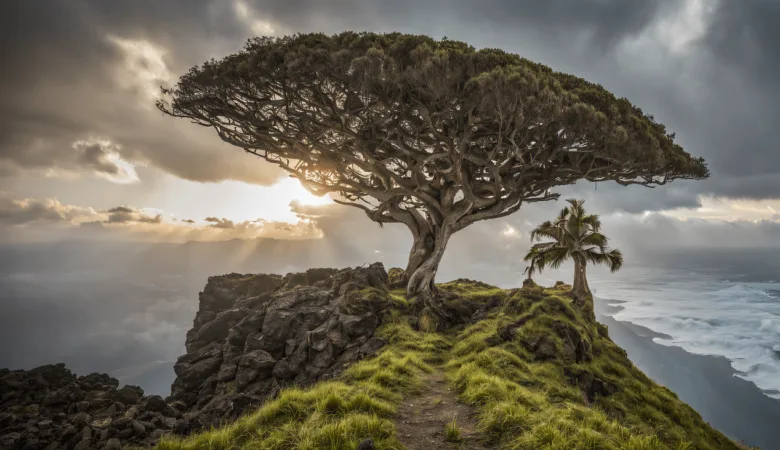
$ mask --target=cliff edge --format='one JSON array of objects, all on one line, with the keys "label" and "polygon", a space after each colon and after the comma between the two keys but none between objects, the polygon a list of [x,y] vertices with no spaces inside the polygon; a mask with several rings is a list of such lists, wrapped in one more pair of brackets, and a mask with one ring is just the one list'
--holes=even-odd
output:
[{"label": "cliff edge", "polygon": [[503,448],[526,449],[737,449],[741,447],[705,423],[698,414],[669,390],[656,384],[634,366],[623,351],[610,340],[606,327],[584,316],[570,305],[570,286],[560,283],[549,289],[529,283],[518,289],[506,290],[465,279],[439,285],[454,326],[439,332],[431,317],[417,315],[401,289],[393,289],[397,268],[387,273],[381,263],[354,269],[315,269],[285,276],[232,274],[210,278],[200,297],[200,307],[186,340],[186,353],[175,364],[176,377],[170,397],[144,396],[139,387],[118,387],[118,381],[100,373],[78,378],[60,364],[26,371],[0,371],[0,448],[106,448],[155,445],[164,449],[298,449]]}]

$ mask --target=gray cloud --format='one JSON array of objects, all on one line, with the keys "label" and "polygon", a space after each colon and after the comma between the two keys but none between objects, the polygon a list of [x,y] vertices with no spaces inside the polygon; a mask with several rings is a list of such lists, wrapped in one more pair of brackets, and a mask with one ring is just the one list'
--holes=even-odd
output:
[{"label": "gray cloud", "polygon": [[210,227],[226,229],[231,229],[235,228],[236,224],[231,220],[224,218],[208,217],[203,220],[210,223],[211,223]]},{"label": "gray cloud", "polygon": [[247,33],[229,3],[198,0],[165,2],[75,1],[32,0],[4,5],[0,20],[0,55],[5,63],[0,77],[0,174],[13,177],[47,169],[94,171],[112,174],[106,158],[92,146],[87,156],[83,150],[67,152],[75,143],[99,135],[122,147],[122,156],[131,161],[151,164],[182,178],[200,181],[232,179],[264,184],[270,183],[278,177],[277,170],[269,166],[246,165],[247,159],[205,130],[161,116],[153,107],[154,97],[160,84],[172,81],[192,65],[239,48]]}]

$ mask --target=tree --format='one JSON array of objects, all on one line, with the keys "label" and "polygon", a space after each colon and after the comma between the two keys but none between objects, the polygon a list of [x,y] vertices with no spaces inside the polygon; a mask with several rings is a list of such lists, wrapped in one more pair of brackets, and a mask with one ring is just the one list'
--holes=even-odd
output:
[{"label": "tree", "polygon": [[660,185],[676,179],[699,179],[709,176],[705,162],[686,153],[659,124],[625,99],[619,99],[599,86],[496,49],[476,50],[463,42],[412,35],[345,32],[337,35],[305,34],[276,38],[252,38],[239,53],[195,67],[182,76],[174,88],[166,89],[157,105],[162,112],[213,128],[222,140],[281,167],[316,195],[334,194],[336,202],[362,209],[371,220],[380,223],[403,223],[411,231],[413,242],[404,276],[409,298],[416,297],[443,317],[447,315],[435,294],[434,277],[451,235],[476,222],[510,215],[525,203],[558,199],[552,188],[582,179],[594,182],[612,180],[622,184]]},{"label": "tree", "polygon": [[607,265],[613,273],[619,270],[623,262],[622,253],[616,249],[608,250],[608,238],[601,233],[601,223],[598,215],[586,214],[583,200],[568,199],[569,206],[562,209],[555,221],[546,221],[531,231],[531,242],[539,241],[543,238],[549,238],[553,241],[533,245],[523,260],[529,262],[528,273],[540,272],[546,267],[558,268],[564,262],[570,259],[574,261],[574,277],[572,292],[578,305],[583,306],[592,299],[586,276],[587,263]]}]

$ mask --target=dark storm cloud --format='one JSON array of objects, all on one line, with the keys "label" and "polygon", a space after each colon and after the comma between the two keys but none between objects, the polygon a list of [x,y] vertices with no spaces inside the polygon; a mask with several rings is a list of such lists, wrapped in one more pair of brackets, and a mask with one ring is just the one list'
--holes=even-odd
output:
[{"label": "dark storm cloud", "polygon": [[773,0],[750,0],[742,2],[722,2],[718,4],[705,41],[711,50],[725,63],[736,70],[743,72],[755,82],[763,83],[775,91],[779,89],[776,75],[780,68],[780,32],[778,24],[780,17],[780,2]]},{"label": "dark storm cloud", "polygon": [[248,31],[238,22],[230,2],[194,1],[75,1],[31,0],[4,5],[0,19],[0,54],[4,67],[0,74],[0,175],[22,175],[31,171],[43,172],[51,168],[68,171],[93,170],[109,174],[116,170],[94,146],[86,153],[75,148],[77,142],[85,140],[108,140],[122,147],[122,157],[152,164],[182,178],[203,181],[233,179],[270,184],[278,175],[273,168],[246,164],[235,149],[229,149],[209,132],[161,116],[153,107],[155,93],[160,85],[172,81],[192,65],[239,48]]}]

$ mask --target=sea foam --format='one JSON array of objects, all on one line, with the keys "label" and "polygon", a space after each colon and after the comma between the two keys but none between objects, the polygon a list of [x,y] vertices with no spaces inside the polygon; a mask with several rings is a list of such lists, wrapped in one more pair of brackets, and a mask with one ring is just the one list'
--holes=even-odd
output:
[{"label": "sea foam", "polygon": [[771,397],[780,399],[780,283],[740,281],[739,275],[732,275],[730,280],[715,273],[683,273],[658,269],[639,268],[626,270],[618,276],[597,276],[591,283],[598,298],[620,300],[622,309],[616,308],[612,315],[615,319],[641,325],[671,338],[653,338],[659,344],[679,347],[691,353],[722,356],[730,360],[739,377],[751,381]]}]

